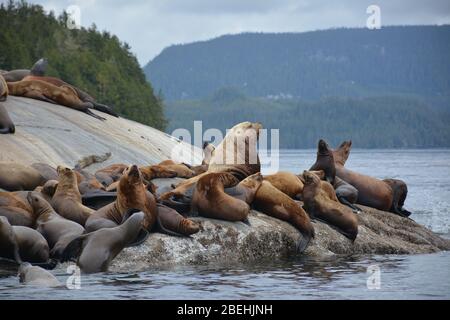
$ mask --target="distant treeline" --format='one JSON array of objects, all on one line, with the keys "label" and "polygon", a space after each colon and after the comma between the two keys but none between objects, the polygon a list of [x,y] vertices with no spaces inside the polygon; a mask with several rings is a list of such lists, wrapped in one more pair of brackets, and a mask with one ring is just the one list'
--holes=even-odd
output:
[{"label": "distant treeline", "polygon": [[280,148],[314,148],[319,138],[325,138],[334,146],[346,139],[352,139],[355,147],[368,148],[397,148],[450,147],[450,113],[430,108],[421,100],[400,96],[387,96],[356,98],[326,98],[313,102],[298,100],[275,100],[247,97],[236,89],[221,89],[208,99],[169,102],[166,108],[166,117],[170,120],[167,130],[170,134],[175,128],[186,128],[192,131],[194,120],[203,120],[203,129],[214,128],[224,130],[241,121],[259,121],[268,129],[272,128],[280,130]]},{"label": "distant treeline", "polygon": [[67,16],[64,12],[60,17],[55,17],[53,13],[46,14],[41,6],[18,2],[11,1],[0,5],[0,69],[8,70],[30,68],[40,57],[45,57],[49,60],[48,75],[58,77],[87,91],[99,101],[112,106],[120,114],[126,117],[163,130],[166,124],[163,114],[161,99],[154,95],[151,85],[147,82],[135,56],[131,52],[128,44],[121,42],[116,36],[106,32],[99,32],[94,25],[88,29],[83,28],[70,30],[66,26]]}]

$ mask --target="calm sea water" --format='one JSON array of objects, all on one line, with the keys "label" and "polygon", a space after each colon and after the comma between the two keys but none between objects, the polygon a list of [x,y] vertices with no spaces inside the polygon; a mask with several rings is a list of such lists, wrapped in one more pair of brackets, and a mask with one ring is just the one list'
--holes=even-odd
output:
[{"label": "calm sea water", "polygon": [[[182,267],[167,269],[152,269],[138,273],[109,273],[83,276],[80,290],[32,288],[19,284],[14,266],[0,262],[0,299],[222,299],[450,299],[450,251],[433,254],[408,256],[404,255],[377,255],[343,256],[324,259],[300,257],[293,257],[287,260],[249,264]],[[347,167],[380,178],[401,178],[408,184],[409,192],[405,207],[413,212],[412,218],[446,237],[450,237],[450,150],[352,150]],[[300,172],[308,168],[315,161],[315,150],[282,150],[280,154],[280,170]],[[380,269],[380,289],[367,289],[368,276],[367,267],[377,265]],[[69,277],[61,268],[53,271],[63,283]]]}]

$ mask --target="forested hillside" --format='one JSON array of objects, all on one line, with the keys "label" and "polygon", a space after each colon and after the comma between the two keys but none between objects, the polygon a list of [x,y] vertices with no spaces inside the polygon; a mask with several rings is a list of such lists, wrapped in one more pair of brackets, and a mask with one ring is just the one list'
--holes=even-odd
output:
[{"label": "forested hillside", "polygon": [[151,85],[147,82],[135,56],[131,52],[128,45],[107,32],[99,32],[94,25],[88,29],[83,28],[71,30],[66,27],[67,18],[64,14],[56,18],[53,13],[46,14],[41,6],[18,2],[11,2],[0,5],[0,68],[5,70],[29,68],[41,57],[45,57],[49,60],[48,75],[58,77],[87,91],[99,101],[112,106],[120,114],[126,117],[164,130],[166,122],[163,116],[162,103],[159,98],[155,96]]},{"label": "forested hillside", "polygon": [[210,128],[218,128],[224,130],[241,121],[259,121],[263,123],[265,128],[279,129],[280,137],[280,148],[315,148],[318,138],[326,138],[333,146],[347,139],[352,139],[355,146],[362,148],[398,148],[450,147],[450,114],[430,108],[427,104],[417,99],[398,96],[388,96],[357,98],[326,98],[313,102],[308,102],[300,100],[271,100],[263,98],[253,98],[247,97],[235,89],[228,88],[220,90],[207,99],[177,101],[168,103],[166,110],[166,116],[170,120],[167,132],[171,132],[177,128],[186,128],[193,132],[193,120],[203,120],[203,130]]},{"label": "forested hillside", "polygon": [[269,96],[281,96],[305,99],[317,99],[327,96],[351,96],[355,97],[392,94],[410,94],[443,97],[450,98],[450,26],[426,26],[384,27],[379,30],[359,29],[338,29],[300,33],[283,33],[277,34],[249,33],[234,35],[226,35],[212,40],[172,46],[165,49],[145,67],[145,74],[157,90],[161,89],[165,97],[170,100],[204,98],[209,96],[222,87],[235,87],[250,96],[264,97]]}]

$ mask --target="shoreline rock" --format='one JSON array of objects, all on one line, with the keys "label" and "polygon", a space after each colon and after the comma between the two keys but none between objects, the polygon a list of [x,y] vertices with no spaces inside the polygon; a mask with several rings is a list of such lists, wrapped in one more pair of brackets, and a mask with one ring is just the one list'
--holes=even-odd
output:
[{"label": "shoreline rock", "polygon": [[[296,254],[296,242],[300,239],[301,235],[296,229],[286,222],[270,217],[253,209],[249,217],[250,226],[240,222],[236,223],[198,217],[192,218],[202,224],[202,230],[190,238],[178,238],[156,233],[150,235],[146,242],[138,247],[125,249],[116,258],[110,267],[110,271],[133,270],[137,271],[155,267],[167,267],[181,265],[202,265],[212,263],[256,262],[262,260],[282,259]],[[315,221],[316,238],[312,240],[309,246],[301,255],[319,257],[334,255],[379,254],[410,254],[431,253],[450,249],[450,240],[442,238],[430,230],[411,220],[400,217],[393,214],[366,207],[360,206],[364,211],[357,216],[360,223],[358,236],[354,243],[325,223]]]}]

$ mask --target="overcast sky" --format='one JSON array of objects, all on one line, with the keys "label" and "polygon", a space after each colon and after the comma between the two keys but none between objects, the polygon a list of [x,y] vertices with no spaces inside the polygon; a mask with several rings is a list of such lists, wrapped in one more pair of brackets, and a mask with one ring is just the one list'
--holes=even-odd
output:
[{"label": "overcast sky", "polygon": [[41,4],[47,10],[52,10],[58,14],[71,5],[77,5],[81,12],[81,25],[88,27],[94,22],[99,30],[107,30],[129,44],[142,66],[169,45],[210,39],[225,34],[231,34],[243,32],[297,32],[338,27],[365,27],[368,16],[366,8],[373,3],[381,8],[381,25],[430,24],[450,24],[450,0],[293,0],[124,0],[28,0],[29,2]]}]

